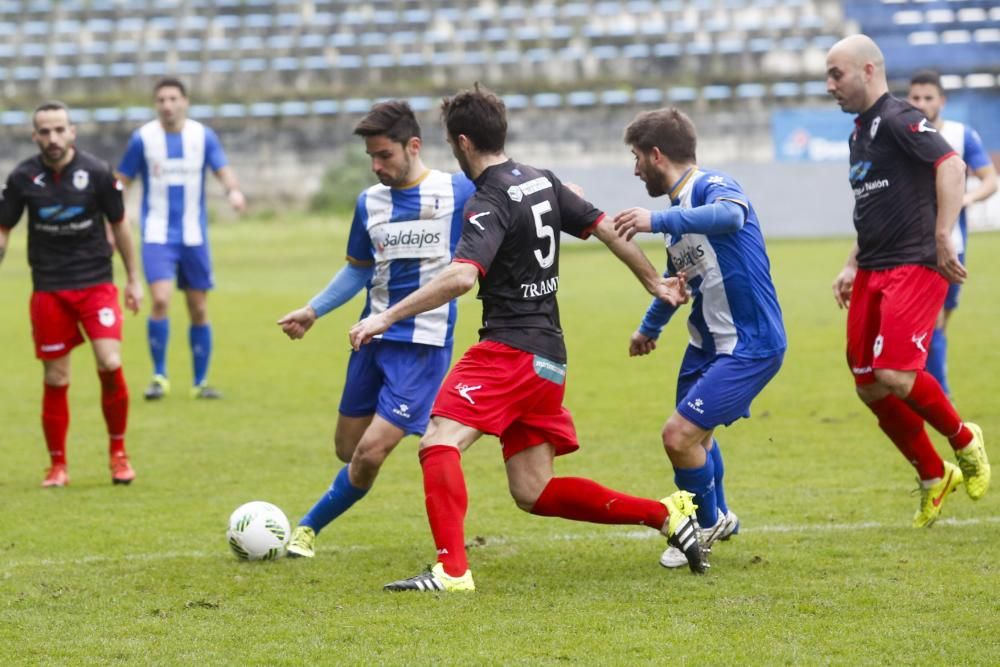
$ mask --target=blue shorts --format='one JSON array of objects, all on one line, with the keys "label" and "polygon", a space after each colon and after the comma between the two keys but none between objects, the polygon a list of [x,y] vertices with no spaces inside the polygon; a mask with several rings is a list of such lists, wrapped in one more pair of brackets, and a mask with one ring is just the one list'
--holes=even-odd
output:
[{"label": "blue shorts", "polygon": [[409,434],[421,435],[426,431],[432,405],[450,365],[452,345],[441,347],[431,345],[376,339],[350,356],[344,390],[339,409],[340,413],[348,417],[360,417],[376,414]]},{"label": "blue shorts", "polygon": [[689,345],[682,362],[677,385],[677,412],[696,425],[708,431],[722,424],[727,426],[740,418],[749,418],[751,402],[777,373],[782,364],[784,352],[762,359],[747,359],[734,357],[730,355],[708,355],[698,348]]},{"label": "blue shorts", "polygon": [[[959,303],[959,295],[961,288],[961,284],[950,284],[946,296],[944,304],[944,310],[950,311],[956,309]],[[960,253],[958,257],[960,262],[965,266],[965,253]]]},{"label": "blue shorts", "polygon": [[207,244],[196,246],[187,246],[180,244],[166,244],[142,243],[142,260],[147,284],[164,280],[176,280],[177,287],[181,289],[208,290],[215,286],[209,249]]}]

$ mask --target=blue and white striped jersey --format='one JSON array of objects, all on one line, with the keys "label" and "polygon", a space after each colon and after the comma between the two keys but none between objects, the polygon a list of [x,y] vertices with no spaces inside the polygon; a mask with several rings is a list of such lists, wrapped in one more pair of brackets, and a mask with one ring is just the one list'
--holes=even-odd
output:
[{"label": "blue and white striped jersey", "polygon": [[684,234],[677,238],[666,237],[670,274],[685,271],[693,298],[688,324],[691,344],[709,354],[725,354],[747,358],[765,358],[783,351],[787,346],[780,306],[770,274],[770,265],[758,218],[748,199],[737,182],[721,172],[693,168],[670,194],[673,204],[686,208],[694,208],[724,200],[732,201],[746,209],[745,222],[737,232],[716,235]]},{"label": "blue and white striped jersey", "polygon": [[[986,151],[978,134],[974,129],[967,125],[956,121],[945,120],[940,131],[943,137],[966,163],[971,171],[976,171],[991,163],[990,157]],[[964,254],[966,249],[968,233],[966,211],[964,207],[960,213],[958,222],[953,231],[952,239],[957,253]]]},{"label": "blue and white striped jersey", "polygon": [[207,166],[214,172],[227,165],[227,160],[219,139],[213,131],[197,121],[187,119],[180,133],[166,132],[158,120],[147,123],[133,133],[117,171],[131,180],[141,173],[143,184],[141,215],[142,238],[144,243],[159,244],[182,244],[186,246],[201,246],[207,242],[207,214],[205,202],[205,174]]},{"label": "blue and white striped jersey", "polygon": [[[366,304],[362,317],[383,312],[432,279],[450,263],[462,230],[462,215],[466,200],[476,191],[473,183],[461,173],[451,174],[431,169],[419,182],[409,187],[397,189],[378,184],[367,189],[358,198],[347,247],[348,260],[374,262],[374,274],[369,283]],[[451,345],[457,309],[452,301],[437,308],[397,322],[381,335],[383,339],[440,346]]]}]

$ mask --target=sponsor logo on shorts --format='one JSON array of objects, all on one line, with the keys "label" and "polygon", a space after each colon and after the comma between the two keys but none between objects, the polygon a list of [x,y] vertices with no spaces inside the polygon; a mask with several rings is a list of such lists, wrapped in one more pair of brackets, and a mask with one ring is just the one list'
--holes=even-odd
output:
[{"label": "sponsor logo on shorts", "polygon": [[704,407],[703,409],[704,401],[700,398],[696,398],[693,402],[691,401],[687,402],[688,407],[692,409],[699,414],[704,414]]},{"label": "sponsor logo on shorts", "polygon": [[564,385],[566,374],[566,365],[535,355],[533,361],[534,370],[537,376],[552,382],[558,385]]},{"label": "sponsor logo on shorts", "polygon": [[458,383],[455,388],[461,396],[470,402],[470,404],[475,405],[475,400],[471,397],[471,392],[481,389],[482,385],[471,386],[463,383]]},{"label": "sponsor logo on shorts", "polygon": [[393,413],[405,419],[411,419],[412,415],[409,411],[409,405],[404,403],[399,405],[399,407],[392,410]]},{"label": "sponsor logo on shorts", "polygon": [[42,345],[39,348],[41,352],[53,352],[62,350],[66,347],[65,343],[56,343],[58,344]]},{"label": "sponsor logo on shorts", "polygon": [[99,309],[98,314],[98,322],[105,327],[112,327],[116,321],[116,316],[114,310],[108,307]]},{"label": "sponsor logo on shorts", "polygon": [[873,353],[875,357],[879,357],[883,351],[884,339],[882,335],[878,335],[874,342],[873,349]]},{"label": "sponsor logo on shorts", "polygon": [[911,337],[911,340],[916,346],[920,351],[926,353],[927,351],[924,345],[924,341],[927,336],[926,331],[919,336],[915,334]]}]

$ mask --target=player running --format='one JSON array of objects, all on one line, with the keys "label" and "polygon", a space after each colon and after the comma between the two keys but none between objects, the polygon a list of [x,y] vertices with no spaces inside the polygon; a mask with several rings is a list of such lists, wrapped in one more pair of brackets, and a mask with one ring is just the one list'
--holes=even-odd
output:
[{"label": "player running", "polygon": [[438,556],[432,571],[385,585],[391,591],[473,591],[475,586],[465,553],[464,522],[468,501],[460,454],[484,434],[499,435],[511,494],[522,511],[594,523],[646,525],[661,532],[686,554],[692,572],[704,571],[690,494],[679,491],[659,502],[620,493],[587,479],[553,476],[553,458],[579,449],[572,418],[562,404],[566,378],[566,355],[556,300],[560,232],[583,238],[596,234],[637,276],[648,291],[677,304],[687,299],[682,279],[663,280],[636,245],[619,238],[603,214],[563,185],[553,173],[512,161],[504,153],[507,123],[504,103],[479,85],[442,102],[442,113],[450,146],[463,171],[475,182],[476,193],[465,207],[465,222],[454,262],[432,281],[383,312],[365,318],[350,330],[351,345],[357,350],[397,322],[435,308],[470,290],[479,279],[484,318],[479,343],[468,350],[445,380],[433,406],[431,424],[421,443],[420,454],[428,517]]},{"label": "player running", "polygon": [[94,351],[101,387],[101,403],[109,437],[109,462],[114,484],[129,484],[136,478],[124,446],[130,396],[121,366],[122,313],[113,279],[113,250],[107,235],[106,221],[110,221],[110,229],[126,270],[125,306],[136,314],[143,298],[129,225],[126,221],[121,186],[107,164],[75,147],[76,129],[70,121],[68,108],[60,102],[46,102],[33,111],[33,138],[41,153],[20,163],[9,176],[0,203],[0,261],[4,255],[11,230],[28,208],[28,259],[32,272],[33,291],[30,308],[35,351],[44,368],[42,426],[51,461],[42,487],[65,487],[70,480],[67,470],[66,443],[69,421],[68,389],[70,380],[70,352],[87,337]]},{"label": "player running", "polygon": [[147,324],[148,341],[155,374],[144,394],[145,400],[160,400],[170,392],[166,361],[169,333],[169,307],[175,284],[184,291],[190,320],[188,335],[193,367],[192,397],[199,399],[219,399],[222,394],[206,382],[213,348],[212,328],[207,316],[207,293],[215,286],[208,242],[207,213],[205,197],[205,170],[210,169],[224,186],[229,204],[239,213],[246,209],[245,199],[216,134],[200,122],[186,118],[189,102],[183,82],[165,77],[153,88],[157,117],[133,133],[118,168],[118,176],[126,186],[139,175],[143,184],[141,216],[143,266],[152,299],[152,308]]},{"label": "player running", "polygon": [[[962,283],[968,275],[952,243],[952,231],[961,209],[966,165],[921,112],[888,93],[883,54],[868,36],[854,35],[837,42],[827,54],[827,89],[845,112],[858,114],[850,141],[850,180],[855,196],[854,222],[858,238],[832,288],[839,307],[848,307],[847,356],[859,397],[876,416],[880,427],[919,474],[921,499],[913,520],[914,528],[930,527],[940,515],[944,500],[965,480],[967,494],[975,500],[984,496],[992,475],[980,427],[963,422],[939,383],[925,370],[929,341],[950,283]],[[924,421],[948,439],[960,466],[942,461],[925,431]]]},{"label": "player running", "polygon": [[[726,174],[696,166],[696,129],[686,114],[672,108],[642,113],[625,130],[625,141],[635,157],[635,174],[644,182],[650,197],[669,195],[673,207],[657,212],[632,207],[614,216],[615,229],[629,240],[639,231],[667,234],[668,275],[685,274],[693,299],[688,325],[690,340],[678,375],[675,409],[662,428],[662,442],[673,467],[677,487],[694,494],[702,543],[706,549],[738,531],[739,519],[728,509],[723,488],[723,457],[714,433],[716,428],[750,416],[750,404],[780,369],[786,347],[782,315],[770,273],[770,264],[757,215],[739,184]],[[677,308],[656,298],[630,341],[629,356],[647,355],[654,349],[661,331]],[[687,564],[685,554],[671,545],[659,560],[664,567],[673,568]]]},{"label": "player running", "polygon": [[[997,191],[997,172],[976,131],[966,124],[942,118],[941,113],[946,101],[939,74],[929,69],[916,73],[911,79],[908,101],[923,113],[980,181],[978,187],[965,193],[962,202],[962,208],[952,238],[960,262],[965,265],[968,243],[968,232],[965,208],[973,203],[985,200]],[[928,350],[927,369],[937,380],[946,394],[952,395],[947,379],[947,343],[946,328],[953,312],[957,307],[961,284],[954,283],[949,285],[943,308],[938,316]]]},{"label": "player running", "polygon": [[[362,317],[381,312],[439,274],[449,264],[460,234],[462,209],[475,188],[464,174],[450,174],[426,168],[420,156],[422,141],[419,126],[409,105],[402,100],[376,104],[356,127],[353,133],[363,138],[379,183],[363,191],[358,199],[348,241],[346,265],[309,304],[285,315],[277,322],[291,339],[302,338],[318,318],[341,306],[367,285],[367,301]],[[314,557],[316,534],[369,492],[384,460],[407,434],[422,435],[426,429],[432,402],[451,361],[456,305],[451,300],[430,311],[396,323],[371,344],[350,354],[335,436],[336,455],[345,462],[330,487],[294,530],[287,551],[292,557]]]}]

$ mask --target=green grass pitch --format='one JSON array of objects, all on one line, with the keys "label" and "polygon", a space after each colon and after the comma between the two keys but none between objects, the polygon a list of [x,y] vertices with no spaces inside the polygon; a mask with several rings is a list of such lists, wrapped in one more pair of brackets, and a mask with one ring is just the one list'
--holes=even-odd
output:
[{"label": "green grass pitch", "polygon": [[[220,403],[198,403],[186,396],[191,373],[183,301],[175,296],[169,366],[175,392],[161,404],[145,404],[140,395],[150,375],[143,316],[127,318],[124,365],[133,396],[127,444],[139,477],[130,488],[110,485],[94,362],[87,346],[74,353],[68,452],[72,485],[59,491],[38,488],[47,462],[39,421],[42,369],[32,355],[27,308],[30,284],[20,227],[0,273],[3,398],[0,415],[0,656],[6,664],[296,665],[301,664],[996,664],[1000,657],[1000,487],[975,504],[961,490],[947,501],[943,519],[930,531],[909,528],[916,501],[912,471],[878,430],[874,419],[856,398],[843,358],[844,316],[833,303],[830,285],[849,248],[849,240],[771,241],[770,255],[791,343],[783,370],[754,404],[754,416],[718,433],[727,462],[727,495],[744,526],[739,536],[717,548],[704,578],[658,567],[663,538],[638,528],[580,524],[525,515],[509,500],[497,441],[485,437],[464,456],[471,502],[466,529],[478,592],[462,596],[383,593],[382,583],[418,572],[434,559],[425,517],[415,438],[406,439],[387,463],[372,493],[320,536],[315,560],[242,564],[229,553],[224,534],[227,517],[241,503],[259,498],[280,505],[294,523],[327,487],[335,471],[332,434],[348,350],[346,331],[361,309],[361,298],[321,320],[303,342],[287,341],[273,321],[317,292],[342,263],[346,223],[314,220],[218,224],[212,231],[219,287],[209,299],[217,349],[211,378],[227,395]],[[559,296],[570,356],[567,404],[575,415],[582,451],[557,461],[557,474],[589,476],[624,491],[659,498],[674,488],[658,431],[672,405],[673,381],[687,335],[682,316],[670,324],[658,350],[650,358],[628,359],[627,340],[649,302],[628,272],[596,241],[565,247]],[[995,460],[1000,461],[997,287],[1000,277],[1000,235],[978,234],[971,240],[970,279],[951,327],[951,382],[962,415],[983,425]],[[461,302],[456,354],[474,341],[481,308],[470,295]],[[657,266],[664,261],[661,247],[645,246]]]}]

